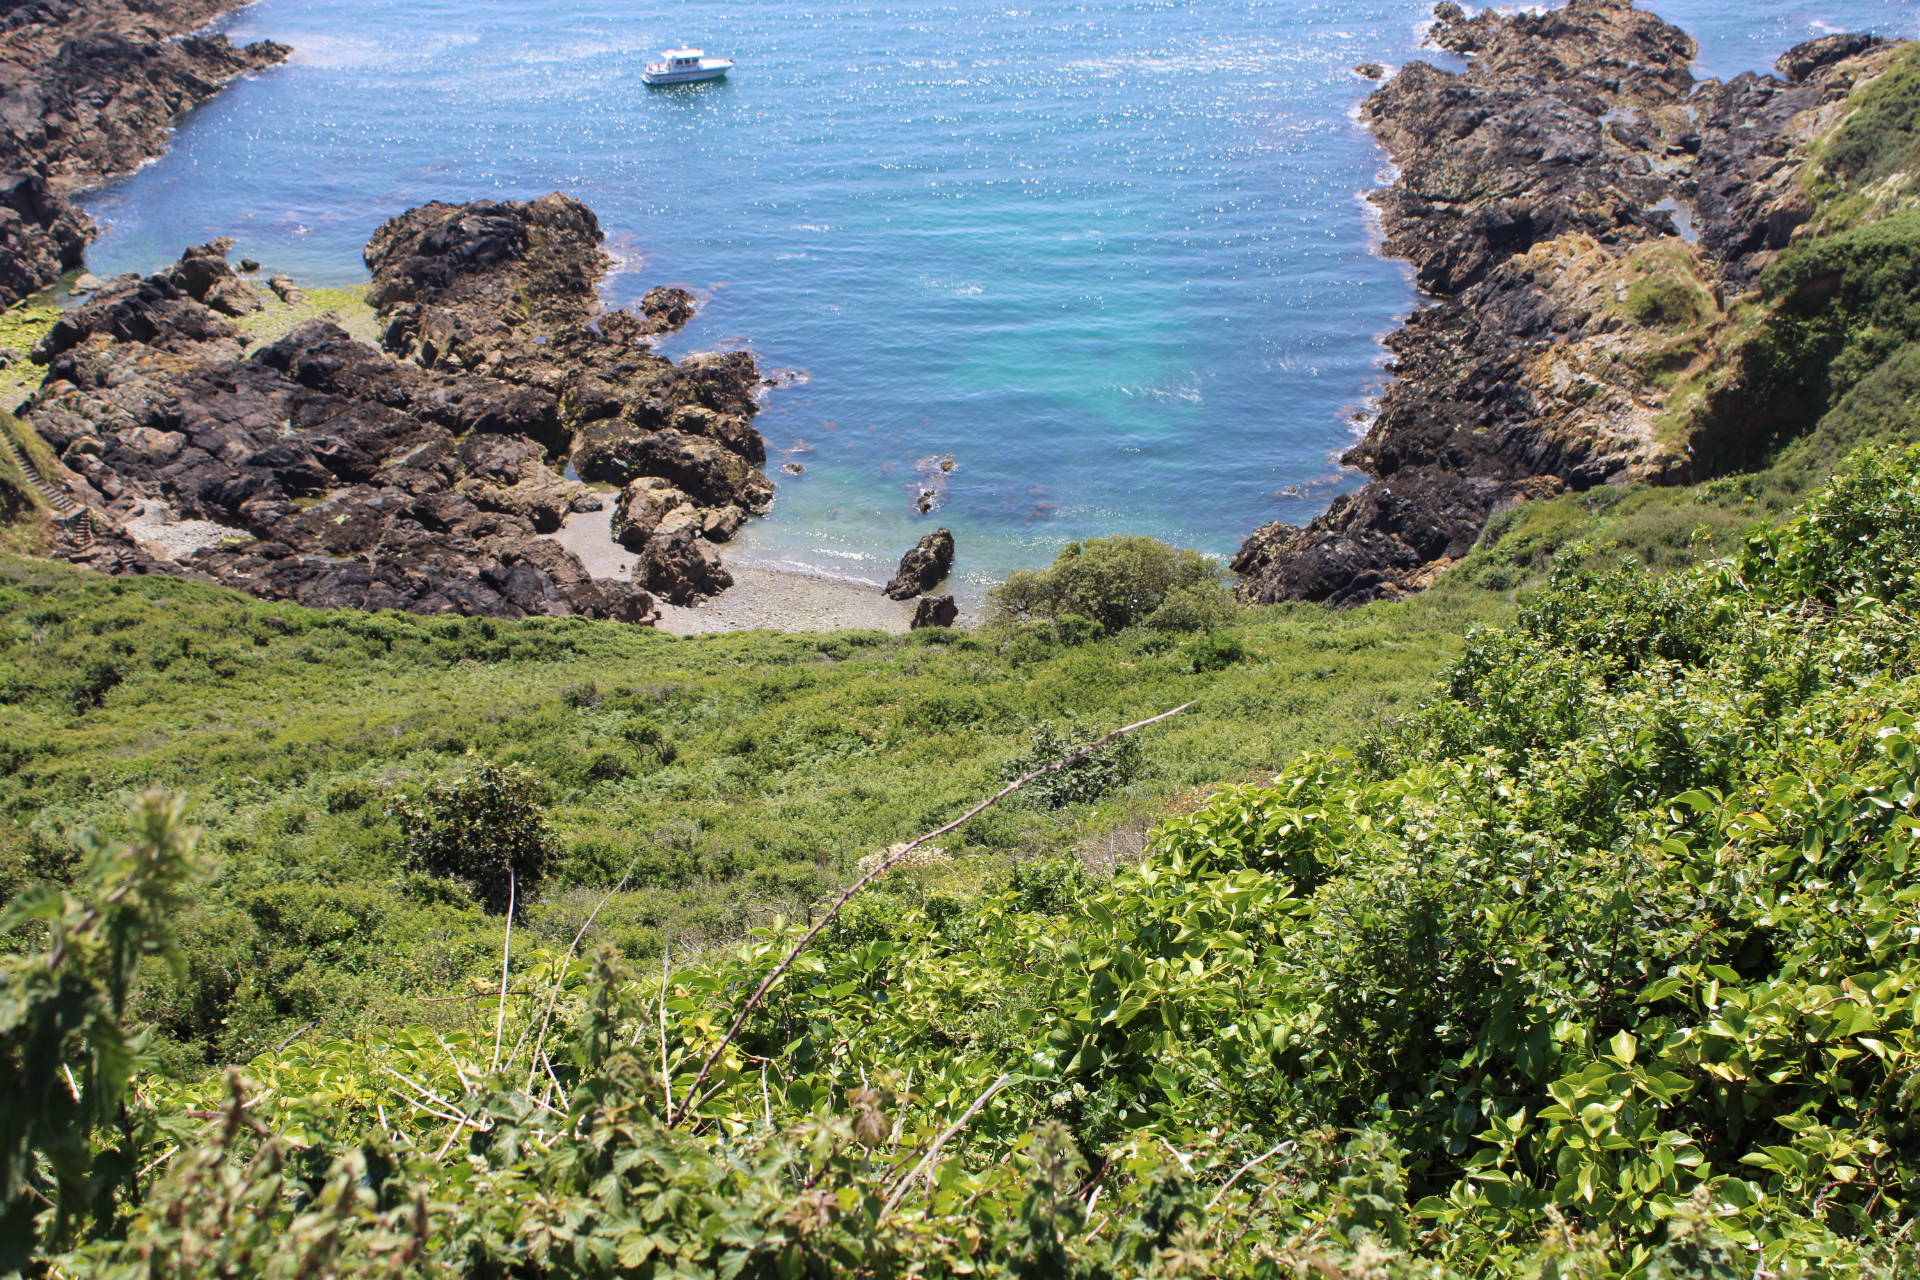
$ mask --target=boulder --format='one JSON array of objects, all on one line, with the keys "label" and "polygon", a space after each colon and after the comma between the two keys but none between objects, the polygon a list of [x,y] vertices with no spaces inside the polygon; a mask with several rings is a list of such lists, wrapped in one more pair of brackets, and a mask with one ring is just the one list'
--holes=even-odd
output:
[{"label": "boulder", "polygon": [[949,530],[941,528],[921,538],[917,544],[903,556],[896,575],[883,589],[883,593],[892,599],[904,601],[927,592],[945,578],[951,570],[955,555],[955,542]]},{"label": "boulder", "polygon": [[775,494],[771,482],[742,456],[707,438],[670,429],[654,432],[638,431],[623,420],[589,425],[575,444],[574,467],[583,478],[625,484],[641,476],[666,478],[703,506],[733,505],[752,513],[765,512]]},{"label": "boulder", "polygon": [[952,595],[937,596],[921,596],[917,602],[914,616],[910,624],[910,629],[915,630],[931,627],[950,627],[958,616],[957,603]]},{"label": "boulder", "polygon": [[190,297],[224,314],[235,317],[264,309],[264,304],[253,286],[236,275],[226,258],[234,243],[230,238],[222,237],[206,244],[188,248],[169,273],[169,278]]},{"label": "boulder", "polygon": [[677,331],[691,319],[697,309],[694,297],[684,289],[666,286],[657,286],[649,289],[642,302],[642,311],[648,320],[650,332],[661,333]]},{"label": "boulder", "polygon": [[695,508],[692,499],[669,482],[657,477],[640,477],[627,485],[617,501],[611,523],[612,533],[616,540],[631,550],[640,551],[672,512]]},{"label": "boulder", "polygon": [[693,528],[683,527],[650,538],[635,569],[635,575],[649,590],[662,596],[674,604],[684,606],[713,595],[733,585],[733,579],[724,567],[717,549]]}]

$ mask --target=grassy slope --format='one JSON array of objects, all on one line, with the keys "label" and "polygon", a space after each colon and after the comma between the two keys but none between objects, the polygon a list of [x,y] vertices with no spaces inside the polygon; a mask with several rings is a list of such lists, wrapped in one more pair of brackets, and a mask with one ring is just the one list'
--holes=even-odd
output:
[{"label": "grassy slope", "polygon": [[859,857],[951,818],[992,788],[1043,721],[1084,736],[1197,698],[1197,708],[1147,743],[1145,772],[1123,795],[1058,811],[1015,805],[978,820],[954,843],[952,877],[977,881],[1007,860],[1067,849],[1126,854],[1173,794],[1270,770],[1300,751],[1353,740],[1371,717],[1411,705],[1472,624],[1506,615],[1496,598],[1438,598],[1339,614],[1308,607],[1258,611],[1239,627],[1251,656],[1226,670],[1199,675],[1173,642],[1134,633],[1017,662],[963,633],[720,636],[685,640],[615,624],[539,619],[516,623],[300,610],[170,578],[107,580],[66,567],[13,559],[0,571],[0,808],[14,820],[0,893],[59,863],[75,828],[116,824],[128,789],[157,785],[192,791],[222,868],[188,927],[195,974],[154,1012],[208,1058],[242,1058],[313,1016],[334,1027],[464,1016],[417,1003],[497,965],[498,929],[455,895],[403,873],[384,801],[391,791],[458,771],[467,750],[530,765],[545,779],[565,859],[532,914],[532,943],[564,941],[631,864],[632,886],[607,904],[595,933],[634,955],[707,944],[778,912],[802,912]]}]

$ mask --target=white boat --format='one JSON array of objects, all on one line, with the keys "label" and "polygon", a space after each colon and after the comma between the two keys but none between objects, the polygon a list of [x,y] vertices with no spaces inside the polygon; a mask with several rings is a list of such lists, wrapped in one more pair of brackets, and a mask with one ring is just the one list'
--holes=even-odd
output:
[{"label": "white boat", "polygon": [[648,86],[667,86],[707,81],[724,77],[735,64],[729,59],[707,58],[701,49],[682,48],[662,51],[661,61],[645,63],[641,78]]}]

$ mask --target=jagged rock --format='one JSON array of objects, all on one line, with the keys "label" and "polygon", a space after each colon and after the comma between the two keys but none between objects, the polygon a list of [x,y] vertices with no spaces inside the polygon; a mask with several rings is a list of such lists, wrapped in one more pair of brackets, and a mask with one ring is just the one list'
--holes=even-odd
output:
[{"label": "jagged rock", "polygon": [[306,301],[307,295],[300,289],[292,278],[283,274],[275,274],[269,278],[269,287],[285,305],[299,305]]},{"label": "jagged rock", "polygon": [[292,50],[267,41],[236,50],[223,35],[192,35],[230,5],[226,0],[177,0],[161,6],[134,0],[41,0],[8,6],[0,23],[0,171],[0,254],[0,308],[53,283],[76,265],[98,228],[62,195],[131,171],[164,149],[173,124],[235,77],[282,61]]},{"label": "jagged rock", "polygon": [[649,539],[635,569],[635,574],[649,590],[663,596],[673,604],[685,606],[716,594],[733,585],[733,577],[725,570],[718,551],[692,527],[684,526],[667,533],[658,534]]},{"label": "jagged rock", "polygon": [[545,392],[487,378],[429,373],[413,365],[389,359],[371,347],[354,340],[340,327],[322,319],[305,323],[255,356],[261,363],[283,371],[303,386],[348,399],[379,403],[445,426],[459,435],[475,432],[526,436],[541,443],[549,454],[564,450],[568,438],[559,425],[555,398]]},{"label": "jagged rock", "polygon": [[574,455],[575,468],[583,478],[623,484],[641,476],[664,478],[691,495],[698,504],[710,506],[733,505],[754,513],[765,511],[774,497],[773,485],[744,458],[712,440],[670,429],[643,433],[622,422],[594,423],[580,435]]},{"label": "jagged rock", "polygon": [[1863,33],[1840,33],[1817,38],[1794,46],[1776,60],[1775,66],[1780,75],[1789,82],[1799,83],[1806,80],[1816,71],[1886,44],[1885,38]]},{"label": "jagged rock", "polygon": [[[485,356],[509,329],[530,323],[538,328],[585,324],[599,309],[596,285],[611,263],[599,246],[603,236],[593,211],[578,201],[557,193],[529,202],[479,202],[457,206],[436,202],[408,211],[377,228],[366,249],[366,262],[374,277],[367,300],[384,315],[393,315],[383,342],[389,349],[432,365],[448,355],[463,366]],[[432,349],[420,349],[425,334]]]},{"label": "jagged rock", "polygon": [[950,627],[958,616],[957,603],[952,595],[937,596],[921,596],[917,602],[914,616],[910,624],[910,630],[916,630],[931,627]]},{"label": "jagged rock", "polygon": [[44,177],[34,172],[0,173],[0,309],[54,284],[64,272],[80,265],[86,243],[99,232],[93,221],[50,188]]},{"label": "jagged rock", "polygon": [[652,332],[661,333],[677,331],[691,319],[697,309],[694,297],[684,289],[658,285],[649,290],[642,300],[642,310],[650,323]]},{"label": "jagged rock", "polygon": [[168,274],[172,282],[193,299],[229,316],[238,316],[261,310],[264,304],[252,286],[237,276],[225,258],[234,244],[231,239],[223,237],[206,244],[188,248]]},{"label": "jagged rock", "polygon": [[1354,71],[1364,78],[1371,80],[1379,80],[1385,75],[1385,68],[1378,63],[1364,62],[1354,66]]},{"label": "jagged rock", "polygon": [[745,514],[737,506],[727,505],[706,511],[702,514],[701,527],[705,536],[713,541],[730,541],[745,519]]},{"label": "jagged rock", "polygon": [[232,354],[238,354],[238,329],[207,307],[187,296],[165,276],[158,275],[142,280],[136,273],[116,277],[79,306],[65,312],[33,350],[34,361],[44,364],[97,333],[122,343],[137,343],[167,352],[184,353],[201,344],[234,343]]},{"label": "jagged rock", "polygon": [[883,589],[883,594],[894,599],[904,601],[926,592],[943,580],[951,570],[955,555],[955,542],[949,530],[942,528],[922,537],[916,545],[903,556],[896,574]]},{"label": "jagged rock", "polygon": [[579,491],[578,487],[549,473],[531,476],[505,487],[477,479],[462,480],[456,491],[481,509],[508,513],[526,520],[539,533],[550,533],[560,528]]},{"label": "jagged rock", "polygon": [[676,408],[666,422],[669,427],[684,434],[701,436],[710,439],[753,464],[763,464],[766,457],[764,440],[746,417],[735,414],[717,412],[702,405],[691,405]]},{"label": "jagged rock", "polygon": [[611,530],[616,540],[631,550],[641,550],[671,514],[683,508],[692,510],[695,504],[688,495],[664,479],[649,476],[635,479],[626,486],[616,504],[611,523]]},{"label": "jagged rock", "polygon": [[261,263],[251,258],[242,257],[238,265],[240,271],[249,274],[257,273],[261,268]]}]

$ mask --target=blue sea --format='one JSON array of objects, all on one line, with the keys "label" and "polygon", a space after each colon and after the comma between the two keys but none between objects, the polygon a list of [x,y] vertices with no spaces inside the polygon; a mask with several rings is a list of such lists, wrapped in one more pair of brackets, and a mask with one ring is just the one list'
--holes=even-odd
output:
[{"label": "blue sea", "polygon": [[[620,264],[605,293],[617,306],[664,282],[692,289],[703,310],[667,354],[741,348],[800,378],[769,396],[759,420],[781,491],[772,513],[741,536],[728,557],[879,581],[920,534],[945,524],[959,541],[956,583],[966,597],[1078,537],[1141,532],[1223,556],[1264,521],[1306,521],[1360,479],[1336,464],[1383,385],[1381,338],[1416,302],[1408,270],[1380,257],[1363,192],[1386,179],[1384,155],[1356,121],[1369,84],[1353,65],[1449,59],[1420,46],[1429,4],[1378,0],[1015,0],[951,4],[920,0],[634,0],[263,0],[222,23],[237,42],[271,37],[296,48],[291,62],[235,86],[181,125],[168,155],[85,202],[109,228],[89,259],[95,273],[153,269],[212,236],[312,286],[363,283],[362,245],[378,222],[418,203],[570,193],[595,207]],[[1800,0],[1735,7],[1718,0],[1680,0],[1653,7],[1700,38],[1699,75],[1766,69],[1787,45],[1837,29],[1920,35],[1913,6],[1893,0]],[[727,81],[651,92],[637,78],[644,59],[682,41],[738,61]],[[913,502],[928,487],[939,505],[923,516]]]}]

